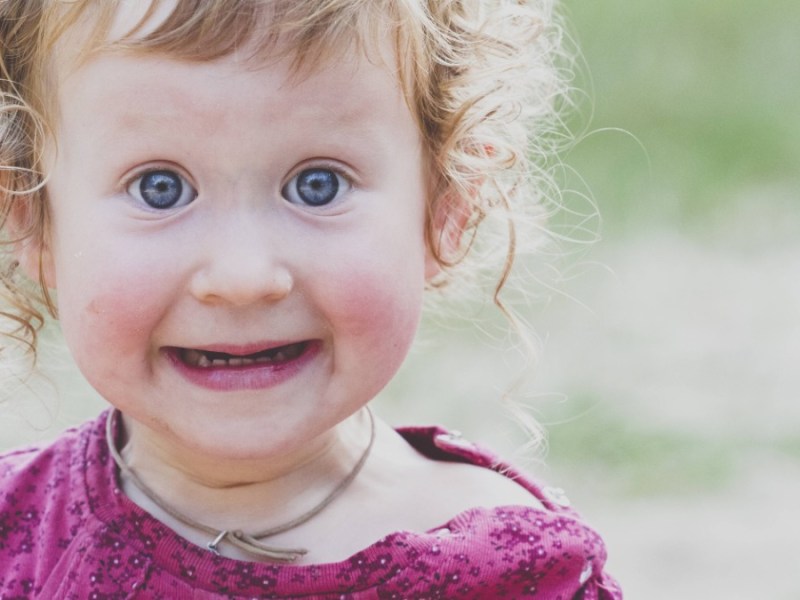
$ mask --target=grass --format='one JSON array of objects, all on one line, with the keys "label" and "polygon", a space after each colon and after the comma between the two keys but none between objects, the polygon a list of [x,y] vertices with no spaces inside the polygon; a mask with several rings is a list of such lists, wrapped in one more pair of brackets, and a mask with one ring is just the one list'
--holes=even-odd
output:
[{"label": "grass", "polygon": [[[694,433],[649,424],[645,425],[612,410],[606,400],[576,395],[571,397],[570,412],[581,416],[549,427],[549,449],[550,461],[558,471],[562,468],[579,473],[602,473],[607,492],[617,496],[636,497],[662,496],[714,491],[724,489],[736,475],[738,454],[742,447],[740,442],[734,439]],[[603,406],[602,411],[591,408]]]},{"label": "grass", "polygon": [[[776,0],[763,6],[745,0],[674,1],[565,0],[566,9],[587,63],[576,85],[582,89],[594,88],[581,116],[572,119],[573,129],[587,128],[587,113],[595,111],[588,130],[597,132],[580,142],[566,160],[585,178],[601,209],[608,231],[624,234],[658,224],[699,231],[708,227],[745,191],[780,186],[795,190],[800,182],[800,171],[796,167],[800,149],[800,115],[795,107],[800,96],[800,81],[795,72],[796,57],[800,55],[800,5],[790,0]],[[771,198],[761,196],[758,201],[769,203]]]},{"label": "grass", "polygon": [[[763,251],[775,236],[797,241],[797,192],[800,187],[800,110],[800,82],[796,65],[800,50],[800,2],[784,0],[758,4],[744,0],[637,0],[562,0],[583,56],[575,86],[588,93],[569,123],[574,132],[586,132],[564,160],[579,176],[568,177],[566,184],[576,192],[565,196],[567,205],[586,213],[585,192],[598,203],[605,242],[622,246],[650,230],[670,230],[688,239],[717,240],[724,253],[758,234],[761,246],[742,244],[746,251]],[[688,493],[723,488],[735,477],[739,463],[753,448],[792,458],[800,456],[798,437],[739,439],[710,431],[705,435],[636,420],[606,398],[598,399],[580,389],[567,389],[571,416],[587,411],[585,416],[550,425],[550,462],[585,474],[595,469],[609,474],[613,491],[632,496]],[[552,424],[560,421],[559,415],[549,415]]]}]

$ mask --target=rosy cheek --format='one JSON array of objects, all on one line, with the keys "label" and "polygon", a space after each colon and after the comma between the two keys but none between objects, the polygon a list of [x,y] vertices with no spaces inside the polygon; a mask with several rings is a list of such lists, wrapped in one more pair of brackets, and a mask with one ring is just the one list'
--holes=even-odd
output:
[{"label": "rosy cheek", "polygon": [[138,352],[140,356],[147,345],[143,340],[152,324],[154,309],[152,305],[154,294],[150,286],[136,285],[135,281],[127,280],[123,286],[111,281],[105,286],[100,285],[82,295],[65,298],[60,304],[62,328],[79,366],[86,361],[103,362],[112,356],[119,358],[120,353],[127,354]]},{"label": "rosy cheek", "polygon": [[423,290],[423,279],[416,269],[384,269],[377,265],[362,265],[358,267],[338,274],[326,290],[329,321],[336,330],[335,334],[369,345],[372,352],[388,351],[393,353],[400,350],[404,353],[414,336],[420,318]]},{"label": "rosy cheek", "polygon": [[148,320],[148,309],[147,300],[143,295],[133,294],[123,291],[107,293],[93,299],[83,310],[82,318],[84,322],[110,334],[116,336],[143,331]]}]

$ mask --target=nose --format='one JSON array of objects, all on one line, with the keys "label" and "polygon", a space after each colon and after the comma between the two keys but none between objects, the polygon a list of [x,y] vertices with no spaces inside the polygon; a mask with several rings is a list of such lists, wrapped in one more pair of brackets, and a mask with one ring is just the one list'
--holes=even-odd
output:
[{"label": "nose", "polygon": [[279,235],[274,235],[256,219],[240,219],[225,223],[217,222],[210,226],[212,230],[205,241],[198,242],[206,246],[201,254],[203,258],[190,279],[190,293],[203,303],[242,306],[266,302],[276,302],[288,296],[294,287],[294,281],[287,259],[286,245]]}]

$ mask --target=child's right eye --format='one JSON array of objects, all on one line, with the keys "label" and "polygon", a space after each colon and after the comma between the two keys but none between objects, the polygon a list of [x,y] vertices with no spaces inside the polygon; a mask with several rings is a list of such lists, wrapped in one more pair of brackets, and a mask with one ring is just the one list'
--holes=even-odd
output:
[{"label": "child's right eye", "polygon": [[130,195],[139,200],[144,202],[152,208],[162,210],[182,206],[189,203],[195,199],[197,192],[182,176],[171,170],[164,169],[149,171],[137,177],[128,185],[127,190]]}]

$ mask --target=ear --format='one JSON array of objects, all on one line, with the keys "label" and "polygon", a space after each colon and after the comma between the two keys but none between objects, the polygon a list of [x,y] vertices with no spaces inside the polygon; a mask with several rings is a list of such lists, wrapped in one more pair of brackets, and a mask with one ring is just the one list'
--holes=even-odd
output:
[{"label": "ear", "polygon": [[55,271],[51,253],[49,249],[49,229],[43,206],[34,206],[35,202],[43,202],[42,198],[35,196],[18,196],[11,199],[11,206],[6,221],[6,229],[9,233],[13,241],[12,252],[22,271],[28,278],[49,288],[55,288]]},{"label": "ear", "polygon": [[47,246],[42,240],[37,240],[32,237],[16,242],[14,246],[14,253],[20,268],[25,275],[33,281],[40,282],[45,286],[52,289],[55,288],[55,272],[51,255]]},{"label": "ear", "polygon": [[441,272],[443,266],[452,265],[458,262],[461,257],[461,244],[463,236],[473,211],[469,201],[453,190],[448,190],[439,197],[432,207],[428,227],[428,244],[425,275],[428,282]]}]

